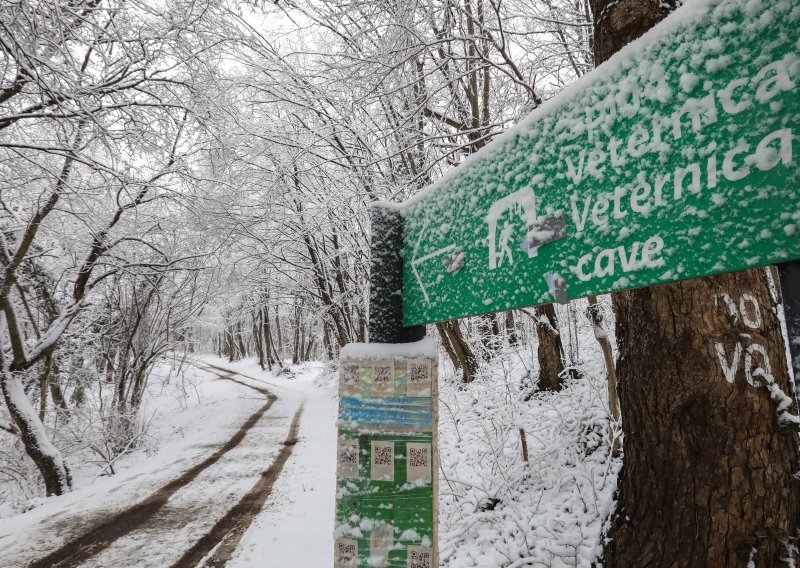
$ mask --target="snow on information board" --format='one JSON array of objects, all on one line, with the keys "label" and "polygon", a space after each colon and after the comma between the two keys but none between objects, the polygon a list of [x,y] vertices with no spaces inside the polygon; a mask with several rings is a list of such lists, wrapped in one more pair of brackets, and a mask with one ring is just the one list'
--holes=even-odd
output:
[{"label": "snow on information board", "polygon": [[435,567],[436,519],[436,441],[435,437],[437,361],[435,344],[428,339],[414,344],[392,345],[350,344],[343,349],[340,359],[339,437],[337,457],[337,498],[334,561],[335,568],[431,568]]},{"label": "snow on information board", "polygon": [[689,2],[648,34],[534,112],[530,117],[454,170],[452,174],[404,206],[404,325],[413,325],[750,268],[800,258],[800,172],[798,164],[800,125],[800,5],[791,0],[697,0]]}]

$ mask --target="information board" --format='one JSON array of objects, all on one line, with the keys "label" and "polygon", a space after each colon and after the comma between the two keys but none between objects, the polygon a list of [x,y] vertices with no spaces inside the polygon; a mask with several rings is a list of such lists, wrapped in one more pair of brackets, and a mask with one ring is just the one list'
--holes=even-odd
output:
[{"label": "information board", "polygon": [[416,344],[350,344],[343,349],[340,359],[337,489],[334,568],[432,568],[436,567],[436,441],[437,367],[436,346],[429,338]]},{"label": "information board", "polygon": [[449,176],[403,206],[404,229],[403,324],[409,326],[745,269],[800,258],[800,169],[798,163],[800,124],[800,5],[794,1],[726,0],[691,0],[662,23],[536,111],[524,121],[454,170]]}]

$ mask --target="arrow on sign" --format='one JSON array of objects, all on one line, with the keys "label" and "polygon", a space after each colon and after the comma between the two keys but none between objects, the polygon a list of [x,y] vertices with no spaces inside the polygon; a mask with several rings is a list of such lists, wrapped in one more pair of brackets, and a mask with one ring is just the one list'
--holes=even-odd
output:
[{"label": "arrow on sign", "polygon": [[452,244],[437,250],[417,259],[416,254],[419,248],[420,243],[424,237],[427,227],[419,233],[420,234],[414,248],[414,257],[411,263],[411,268],[423,294],[425,301],[429,304],[431,303],[425,286],[417,270],[417,266],[433,258],[449,253],[457,248],[455,244]]},{"label": "arrow on sign", "polygon": [[447,246],[422,257],[417,259],[412,260],[412,270],[419,284],[426,302],[430,305],[430,300],[425,287],[417,270],[417,266],[421,263],[436,257],[450,252],[456,249],[456,245],[452,244]]}]

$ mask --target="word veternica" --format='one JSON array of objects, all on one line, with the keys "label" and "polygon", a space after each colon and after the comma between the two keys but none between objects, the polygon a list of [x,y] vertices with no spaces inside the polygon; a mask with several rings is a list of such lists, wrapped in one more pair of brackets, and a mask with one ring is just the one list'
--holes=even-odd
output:
[{"label": "word veternica", "polygon": [[[780,164],[789,165],[793,160],[792,148],[793,134],[790,128],[782,128],[768,134],[754,145],[742,140],[720,155],[716,143],[712,142],[700,152],[705,155],[704,163],[697,161],[663,175],[647,180],[644,173],[639,173],[635,184],[616,188],[613,194],[604,193],[581,198],[577,193],[571,196],[572,219],[579,234],[589,222],[598,227],[608,226],[611,217],[618,220],[627,216],[629,210],[647,216],[654,207],[665,206],[670,192],[674,201],[682,199],[687,190],[698,194],[704,184],[710,190],[717,186],[721,177],[732,182],[742,180],[752,172],[753,166],[765,172]],[[587,157],[585,148],[581,150],[576,165],[570,157],[566,157],[567,177],[577,186],[587,177],[601,177],[609,164],[616,169],[626,165],[627,157],[640,158],[650,151],[658,153],[667,149],[664,139],[664,131],[670,131],[675,140],[682,139],[687,116],[693,132],[700,133],[706,126],[716,123],[719,117],[718,104],[727,115],[736,115],[752,107],[757,102],[763,105],[770,104],[779,94],[793,90],[796,85],[789,72],[790,67],[799,63],[795,53],[761,67],[753,78],[741,77],[734,79],[718,92],[711,92],[702,98],[688,98],[681,107],[668,118],[661,116],[654,117],[649,130],[640,125],[634,127],[625,145],[626,153],[621,151],[623,142],[611,136],[606,151],[599,148],[590,152]],[[752,94],[748,89],[752,85]]]},{"label": "word veternica", "polygon": [[612,195],[603,193],[596,196],[586,196],[580,205],[576,194],[571,195],[571,207],[572,219],[578,233],[583,231],[588,221],[597,227],[608,227],[611,218],[618,220],[626,217],[629,211],[645,216],[649,215],[655,207],[666,206],[671,193],[672,201],[680,201],[686,193],[699,194],[704,187],[710,190],[717,187],[721,176],[730,182],[742,180],[753,172],[753,166],[761,171],[768,171],[780,164],[787,166],[793,161],[792,141],[794,136],[791,129],[784,128],[767,134],[755,146],[755,151],[750,153],[754,146],[743,140],[725,153],[720,164],[719,155],[713,151],[717,149],[716,142],[709,145],[710,155],[705,159],[705,163],[694,162],[684,167],[679,167],[671,174],[655,175],[655,179],[649,180],[640,172],[634,185],[617,187]]},{"label": "word veternica", "polygon": [[[703,157],[687,165],[678,166],[670,173],[654,174],[649,179],[644,172],[639,172],[634,182],[615,188],[614,192],[581,197],[575,192],[570,199],[571,216],[577,234],[582,233],[589,224],[601,229],[608,227],[612,220],[624,219],[631,213],[647,217],[657,208],[681,201],[687,195],[701,193],[702,189],[713,190],[723,179],[733,183],[742,180],[756,170],[766,172],[779,165],[788,166],[793,162],[793,133],[791,128],[779,128],[756,140],[738,139],[732,147],[722,152],[714,141],[694,154]],[[581,150],[576,165],[570,157],[566,157],[567,176],[577,187],[586,176],[601,177],[609,164],[616,169],[624,165],[628,157],[639,158],[648,152],[663,152],[665,147],[663,132],[669,129],[676,140],[682,139],[687,116],[692,130],[698,133],[705,127],[716,122],[719,117],[718,104],[727,115],[740,114],[756,103],[770,104],[779,94],[793,90],[797,85],[790,75],[790,68],[800,66],[796,55],[792,54],[764,66],[752,77],[735,78],[717,92],[710,91],[704,98],[688,98],[682,106],[668,118],[658,116],[652,120],[652,127],[649,131],[640,125],[634,127],[626,145],[627,157],[621,150],[623,142],[611,136],[606,152],[599,148],[590,152],[587,159],[586,150]],[[618,246],[583,255],[571,270],[584,282],[621,273],[663,266],[665,261],[661,254],[664,248],[663,237],[656,235],[641,243],[636,241],[629,248]],[[721,195],[711,194],[712,201],[725,200]]]}]

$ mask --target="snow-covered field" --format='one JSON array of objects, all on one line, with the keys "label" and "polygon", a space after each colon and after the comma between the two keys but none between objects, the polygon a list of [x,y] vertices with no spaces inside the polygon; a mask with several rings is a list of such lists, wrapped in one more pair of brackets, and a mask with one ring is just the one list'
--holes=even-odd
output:
[{"label": "snow-covered field", "polygon": [[[263,565],[258,558],[291,558],[293,542],[296,550],[309,534],[319,535],[323,542],[304,551],[309,567],[319,565],[332,547],[333,483],[334,444],[324,436],[335,439],[335,401],[330,388],[313,384],[321,373],[321,365],[313,364],[292,368],[291,373],[273,376],[246,362],[230,366],[253,378],[236,376],[237,380],[265,386],[280,397],[237,447],[172,496],[161,512],[140,528],[121,538],[85,564],[89,566],[169,566],[254,484],[259,474],[268,468],[287,433],[291,419],[301,402],[306,405],[299,441],[281,476],[291,484],[279,483],[264,509],[267,519],[258,518],[241,543],[241,551],[232,566]],[[25,513],[0,520],[0,545],[3,567],[24,566],[87,531],[99,521],[141,501],[210,455],[233,435],[252,413],[264,405],[264,397],[243,385],[219,379],[211,373],[191,366],[179,378],[174,376],[162,387],[160,380],[152,380],[146,408],[150,421],[147,450],[134,452],[117,462],[115,476],[98,478],[87,468],[75,470],[75,492],[30,504],[36,507]],[[310,511],[315,511],[316,530],[306,522]],[[208,357],[201,361],[219,365],[225,361]],[[162,366],[157,371],[166,376],[167,368]],[[250,534],[261,526],[262,533]]]},{"label": "snow-covered field", "polygon": [[[607,435],[606,384],[599,369],[586,368],[584,377],[569,381],[561,392],[537,392],[526,402],[531,386],[525,381],[526,361],[513,352],[497,359],[472,384],[462,385],[446,375],[440,382],[440,553],[442,565],[450,568],[538,566],[542,567],[589,566],[601,551],[602,526],[611,508],[621,459],[611,459]],[[527,442],[528,462],[523,461],[521,430]]]}]

